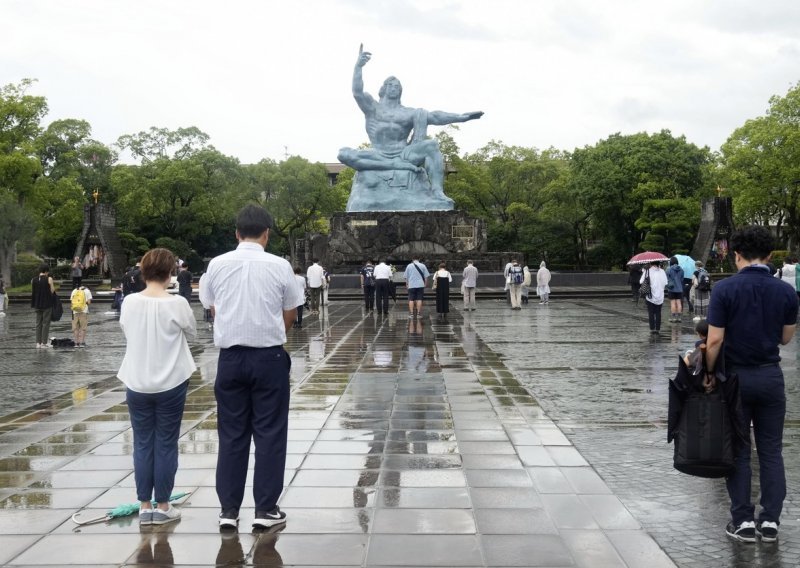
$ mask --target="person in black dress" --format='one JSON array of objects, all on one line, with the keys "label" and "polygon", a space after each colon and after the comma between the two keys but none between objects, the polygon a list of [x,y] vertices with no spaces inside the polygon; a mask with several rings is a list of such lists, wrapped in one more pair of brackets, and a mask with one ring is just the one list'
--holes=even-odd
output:
[{"label": "person in black dress", "polygon": [[433,278],[433,284],[436,289],[436,310],[439,317],[444,318],[449,311],[449,288],[452,281],[452,276],[446,269],[445,263],[440,263],[439,268]]}]

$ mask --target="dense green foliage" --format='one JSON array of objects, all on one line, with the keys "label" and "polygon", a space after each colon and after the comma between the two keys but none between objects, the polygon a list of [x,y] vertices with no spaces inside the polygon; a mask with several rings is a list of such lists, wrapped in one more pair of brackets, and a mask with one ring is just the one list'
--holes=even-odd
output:
[{"label": "dense green foliage", "polygon": [[[487,221],[490,250],[523,252],[532,264],[544,259],[557,268],[619,268],[632,253],[647,249],[671,254],[689,252],[699,225],[699,200],[712,196],[719,183],[733,196],[737,221],[772,225],[788,251],[800,246],[800,84],[783,96],[772,97],[767,115],[749,120],[732,133],[717,155],[665,130],[655,133],[613,134],[593,145],[567,152],[552,148],[541,150],[492,141],[473,153],[460,155],[452,126],[436,135],[448,168],[445,189],[459,208]],[[123,136],[111,147],[92,139],[91,126],[83,120],[69,118],[41,124],[48,110],[46,98],[28,95],[32,81],[0,87],[0,270],[8,282],[17,251],[31,251],[46,257],[71,257],[82,227],[84,206],[94,199],[116,206],[121,241],[132,259],[153,246],[167,246],[189,262],[194,271],[202,270],[202,259],[230,249],[235,243],[233,220],[238,209],[246,203],[262,203],[276,219],[269,249],[296,259],[296,244],[306,233],[326,233],[329,215],[345,208],[353,172],[346,167],[331,187],[324,165],[295,156],[278,163],[266,158],[255,164],[241,164],[237,158],[224,155],[211,145],[209,136],[196,127],[174,129],[158,128]],[[119,154],[125,155],[127,163],[119,163]]]}]

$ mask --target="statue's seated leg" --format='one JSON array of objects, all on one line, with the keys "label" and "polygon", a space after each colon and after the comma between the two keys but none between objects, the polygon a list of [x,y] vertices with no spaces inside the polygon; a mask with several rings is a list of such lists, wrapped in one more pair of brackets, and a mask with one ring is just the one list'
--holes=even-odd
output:
[{"label": "statue's seated leg", "polygon": [[439,194],[443,194],[444,166],[444,161],[437,142],[434,140],[425,140],[409,145],[402,156],[412,162],[424,164],[424,168],[428,175],[433,192]]},{"label": "statue's seated leg", "polygon": [[369,170],[394,170],[421,171],[420,166],[414,164],[400,157],[387,157],[374,150],[370,150],[366,149],[356,150],[349,148],[341,148],[337,157],[340,162],[358,171]]}]

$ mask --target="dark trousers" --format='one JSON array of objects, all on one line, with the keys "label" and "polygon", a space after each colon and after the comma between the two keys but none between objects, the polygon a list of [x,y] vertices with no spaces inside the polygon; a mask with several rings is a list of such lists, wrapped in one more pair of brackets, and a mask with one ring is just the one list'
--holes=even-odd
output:
[{"label": "dark trousers", "polygon": [[397,283],[394,283],[396,282],[390,280],[389,285],[389,293],[392,298],[393,302],[396,302],[397,298],[396,295]]},{"label": "dark trousers", "polygon": [[371,310],[374,308],[375,298],[375,285],[366,285],[366,283],[363,287],[365,306],[367,310]]},{"label": "dark trousers", "polygon": [[692,283],[692,279],[683,279],[683,296],[686,303],[688,307],[688,310],[690,313],[694,311],[694,306],[691,300],[690,296],[690,292]]},{"label": "dark trousers", "polygon": [[234,347],[220,350],[215,388],[218,411],[218,429],[219,445],[216,475],[216,489],[222,509],[239,509],[243,500],[248,467],[251,438],[255,444],[255,457],[253,493],[257,511],[271,511],[276,505],[283,488],[286,455],[290,388],[289,381],[291,362],[289,354],[280,346],[265,348]]},{"label": "dark trousers", "polygon": [[297,315],[295,324],[299,327],[302,325],[304,305],[300,305],[296,307],[297,311]]},{"label": "dark trousers", "polygon": [[738,525],[745,521],[753,521],[755,508],[751,501],[751,458],[750,425],[751,419],[760,468],[761,510],[757,520],[779,522],[786,493],[786,482],[782,452],[782,442],[786,404],[783,374],[779,365],[765,367],[735,368],[731,371],[738,373],[743,414],[741,427],[748,433],[747,444],[737,447],[734,473],[726,479],[726,483],[731,502],[732,521]]},{"label": "dark trousers", "polygon": [[660,330],[661,324],[661,319],[662,305],[657,305],[647,301],[646,302],[648,312],[648,316],[649,326],[650,330]]},{"label": "dark trousers", "polygon": [[388,313],[389,287],[389,279],[378,279],[377,278],[375,288],[377,309],[379,313]]},{"label": "dark trousers", "polygon": [[38,309],[35,310],[36,314],[36,340],[37,344],[45,344],[49,342],[49,332],[52,314],[52,308]]},{"label": "dark trousers", "polygon": [[310,294],[310,311],[317,311],[319,310],[321,294],[323,289],[320,287],[315,288],[311,287],[313,288],[309,288]]},{"label": "dark trousers", "polygon": [[186,298],[187,302],[191,303],[192,294],[192,290],[190,286],[189,288],[179,288],[179,295],[184,296],[182,297]]},{"label": "dark trousers", "polygon": [[167,391],[156,393],[141,393],[129,389],[125,393],[134,436],[133,456],[137,497],[138,501],[149,501],[153,499],[160,503],[168,502],[172,492],[178,464],[178,441],[189,381],[188,380]]}]

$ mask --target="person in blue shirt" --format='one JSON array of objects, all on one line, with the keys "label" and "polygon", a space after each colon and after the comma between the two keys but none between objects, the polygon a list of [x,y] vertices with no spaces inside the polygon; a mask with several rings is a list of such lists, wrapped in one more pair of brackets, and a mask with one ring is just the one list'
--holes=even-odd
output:
[{"label": "person in blue shirt", "polygon": [[422,319],[422,306],[426,281],[430,274],[426,266],[416,258],[412,258],[412,262],[406,268],[404,272],[404,277],[408,292],[409,314],[409,318],[412,319],[416,316],[418,319]]},{"label": "person in blue shirt", "polygon": [[667,282],[667,292],[670,303],[671,314],[670,321],[680,323],[682,315],[683,284],[684,274],[683,270],[678,263],[678,259],[674,256],[670,258],[668,270],[666,270]]},{"label": "person in blue shirt", "polygon": [[[735,231],[730,240],[730,248],[734,253],[738,274],[716,283],[710,302],[707,319],[709,326],[706,361],[707,375],[704,382],[708,388],[713,388],[715,381],[714,371],[718,360],[723,356],[727,374],[738,374],[742,406],[741,427],[746,434],[747,444],[741,443],[735,448],[735,470],[725,481],[731,501],[731,521],[726,528],[726,534],[732,539],[743,542],[755,542],[758,535],[763,542],[776,542],[786,488],[786,482],[782,452],[782,442],[786,405],[784,379],[780,365],[779,345],[786,345],[795,334],[798,311],[798,299],[793,286],[773,277],[767,265],[774,243],[772,235],[766,227],[754,226]],[[750,429],[751,421],[760,465],[761,510],[756,521],[755,508],[751,501],[751,460]]]}]

